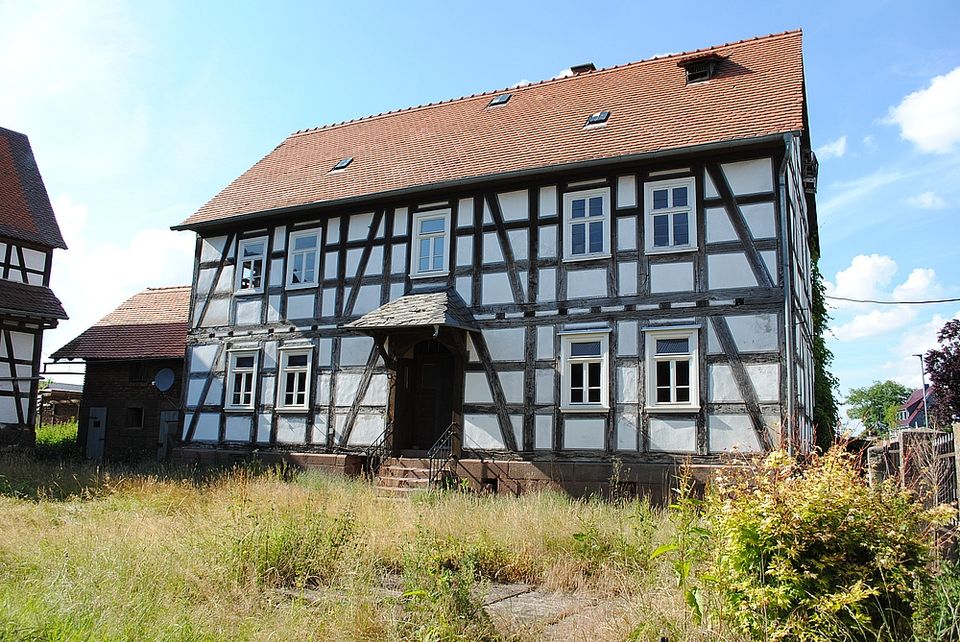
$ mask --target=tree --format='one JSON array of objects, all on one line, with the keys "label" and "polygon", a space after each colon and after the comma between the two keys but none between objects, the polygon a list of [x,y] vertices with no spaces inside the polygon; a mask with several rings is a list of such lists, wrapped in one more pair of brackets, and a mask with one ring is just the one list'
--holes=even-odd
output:
[{"label": "tree", "polygon": [[816,446],[824,453],[833,445],[835,437],[835,429],[839,422],[839,414],[835,394],[838,384],[836,377],[829,370],[835,355],[827,348],[824,336],[830,319],[825,304],[823,280],[818,267],[818,259],[812,262],[812,316],[813,326],[814,394],[814,421],[816,433]]},{"label": "tree", "polygon": [[960,320],[955,319],[947,322],[939,331],[937,337],[940,348],[928,351],[925,356],[925,366],[935,390],[936,403],[930,408],[931,419],[943,427],[960,418]]},{"label": "tree", "polygon": [[883,382],[875,381],[871,386],[860,388],[852,388],[848,393],[847,402],[851,407],[847,413],[849,417],[860,420],[866,429],[866,433],[884,437],[891,429],[896,427],[896,423],[890,421],[887,415],[888,409],[892,406],[900,406],[910,395],[912,391],[898,382],[888,380]]}]

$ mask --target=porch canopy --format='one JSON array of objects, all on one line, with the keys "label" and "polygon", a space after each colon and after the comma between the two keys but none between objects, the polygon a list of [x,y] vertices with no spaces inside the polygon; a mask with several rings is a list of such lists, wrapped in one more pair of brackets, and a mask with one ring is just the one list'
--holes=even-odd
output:
[{"label": "porch canopy", "polygon": [[475,332],[479,331],[475,320],[462,298],[453,290],[443,290],[433,292],[409,294],[387,303],[351,322],[343,325],[342,328],[355,330],[368,334],[388,334],[392,331],[444,327]]}]

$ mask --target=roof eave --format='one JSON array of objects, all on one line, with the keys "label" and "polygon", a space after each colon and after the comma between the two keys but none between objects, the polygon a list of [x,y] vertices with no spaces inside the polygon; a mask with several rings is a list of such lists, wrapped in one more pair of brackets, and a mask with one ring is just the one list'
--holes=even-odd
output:
[{"label": "roof eave", "polygon": [[327,201],[320,201],[269,210],[252,212],[206,221],[173,225],[170,229],[176,231],[190,230],[198,232],[208,229],[229,226],[284,214],[290,214],[312,209],[346,207],[369,201],[403,197],[438,190],[472,186],[482,183],[535,177],[559,171],[572,171],[613,166],[633,162],[717,151],[746,146],[781,143],[785,134],[799,134],[803,131],[799,129],[761,136],[646,152],[519,170],[426,184]]}]

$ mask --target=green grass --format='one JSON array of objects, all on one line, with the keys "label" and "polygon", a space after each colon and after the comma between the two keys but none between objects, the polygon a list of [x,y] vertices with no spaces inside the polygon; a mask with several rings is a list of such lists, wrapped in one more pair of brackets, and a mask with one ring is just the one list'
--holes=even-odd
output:
[{"label": "green grass", "polygon": [[77,457],[79,453],[77,438],[78,426],[76,422],[71,423],[49,424],[43,424],[36,429],[36,452],[39,457],[47,459],[59,459]]}]

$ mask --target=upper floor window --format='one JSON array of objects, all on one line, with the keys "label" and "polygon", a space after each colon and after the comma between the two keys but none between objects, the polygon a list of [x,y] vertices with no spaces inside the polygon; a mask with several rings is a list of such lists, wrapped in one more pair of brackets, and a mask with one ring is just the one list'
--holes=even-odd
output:
[{"label": "upper floor window", "polygon": [[308,407],[310,372],[312,361],[312,348],[298,348],[296,349],[281,349],[278,382],[278,408],[285,409],[304,409]]},{"label": "upper floor window", "polygon": [[562,409],[569,411],[577,411],[604,410],[608,408],[609,357],[608,352],[609,338],[607,332],[579,332],[562,335]]},{"label": "upper floor window", "polygon": [[238,249],[236,286],[237,292],[262,292],[263,284],[264,268],[267,242],[265,238],[257,238],[255,239],[244,239],[239,242]]},{"label": "upper floor window", "polygon": [[413,220],[414,229],[413,242],[413,250],[411,254],[411,276],[432,276],[443,275],[447,273],[449,249],[450,209],[415,213]]},{"label": "upper floor window", "polygon": [[227,374],[227,392],[226,407],[236,409],[249,409],[253,408],[254,393],[258,354],[256,350],[229,351]]},{"label": "upper floor window", "polygon": [[646,332],[647,378],[647,409],[661,411],[691,411],[699,408],[698,374],[698,346],[697,329],[652,330]]},{"label": "upper floor window", "polygon": [[645,183],[646,241],[646,252],[664,252],[694,249],[697,245],[696,230],[696,200],[694,178],[684,178]]},{"label": "upper floor window", "polygon": [[289,241],[289,246],[287,286],[295,286],[316,285],[318,280],[319,262],[319,231],[314,230],[291,233]]},{"label": "upper floor window", "polygon": [[602,188],[564,194],[564,219],[565,225],[564,258],[570,260],[605,257],[610,255],[610,188]]}]

